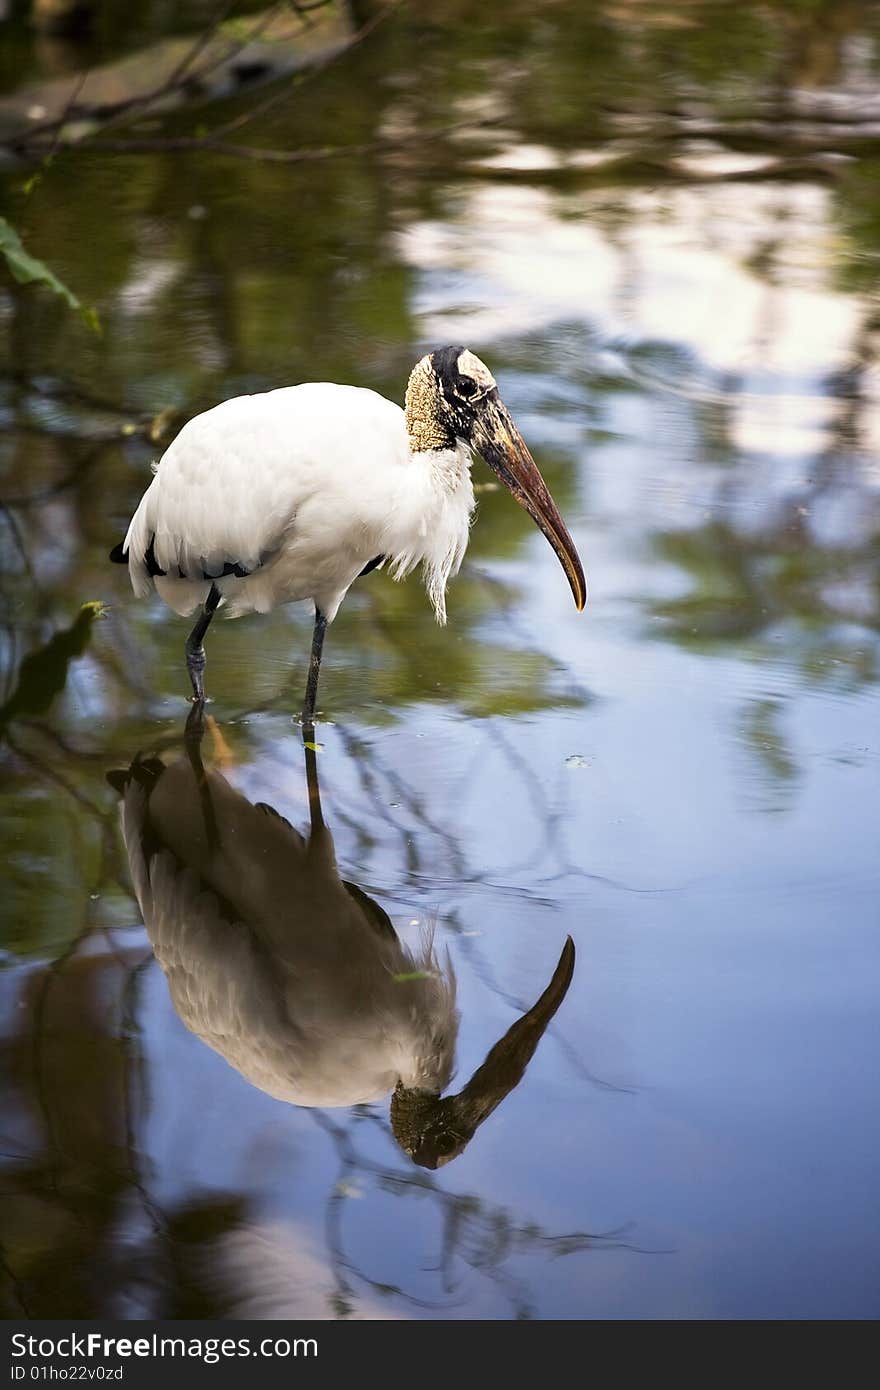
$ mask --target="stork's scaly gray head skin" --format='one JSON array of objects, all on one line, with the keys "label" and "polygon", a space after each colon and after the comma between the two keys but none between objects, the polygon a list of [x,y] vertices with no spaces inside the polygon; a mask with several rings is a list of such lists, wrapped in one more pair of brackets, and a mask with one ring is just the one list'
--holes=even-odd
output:
[{"label": "stork's scaly gray head skin", "polygon": [[483,362],[463,346],[444,347],[420,359],[411,373],[406,395],[406,421],[411,450],[416,453],[453,450],[461,440],[479,454],[528,513],[551,544],[566,574],[579,612],[587,600],[587,588],[580,559],[563,520],[528,449],[501,400],[495,380]]}]

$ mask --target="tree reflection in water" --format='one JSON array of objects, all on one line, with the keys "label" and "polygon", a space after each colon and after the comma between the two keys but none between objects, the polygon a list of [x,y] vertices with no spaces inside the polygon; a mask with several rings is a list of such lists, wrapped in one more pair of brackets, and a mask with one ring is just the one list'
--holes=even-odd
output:
[{"label": "tree reflection in water", "polygon": [[[519,1271],[522,1258],[572,1255],[603,1247],[633,1248],[616,1232],[554,1234],[474,1194],[453,1192],[430,1177],[377,1160],[357,1142],[360,1125],[390,1127],[377,1109],[357,1104],[348,1120],[317,1108],[310,1113],[337,1153],[338,1170],[325,1198],[326,1257],[320,1259],[281,1231],[262,1227],[253,1197],[233,1193],[157,1198],[154,1189],[174,1176],[156,1171],[144,1138],[156,1092],[174,1082],[157,1072],[143,1041],[151,958],[136,931],[95,930],[88,920],[55,962],[5,976],[14,994],[8,1015],[17,1025],[4,1044],[12,1086],[6,1101],[7,1158],[3,1202],[14,1214],[6,1247],[7,1315],[91,1315],[200,1317],[287,1314],[382,1316],[395,1307],[455,1308],[462,1263],[493,1282],[518,1317],[534,1312],[529,1277]],[[317,863],[302,864],[310,846],[274,813],[252,805],[202,762],[199,738],[189,737],[182,757],[165,769],[158,759],[136,760],[130,774],[112,775],[113,784],[127,798],[129,850],[147,921],[187,1026],[194,1027],[246,1074],[255,1068],[253,1039],[228,1036],[230,1027],[262,1026],[264,1039],[271,1034],[272,976],[302,969],[315,1024],[345,1030],[345,1009],[358,1010],[357,1032],[364,1035],[369,971],[346,960],[352,928],[342,932],[342,948],[316,954],[311,934],[332,932],[332,916],[351,903],[374,953],[407,965],[390,921],[377,903],[339,877],[320,805],[315,757],[307,749],[312,835]],[[534,1006],[517,1020],[461,1093],[443,1100],[396,1087],[391,1124],[398,1142],[430,1168],[453,1159],[520,1078],[570,983],[574,955],[569,941],[550,985]],[[425,1198],[436,1205],[442,1233],[437,1257],[428,1259],[443,1292],[434,1300],[373,1277],[346,1248],[345,1211],[356,1183],[397,1198]],[[186,890],[177,921],[162,921],[144,883],[144,853],[168,859],[168,829],[177,835],[175,871]],[[160,822],[127,789],[144,768],[150,793],[170,774],[173,780]],[[284,853],[300,857],[286,883],[283,863],[269,866],[254,828],[282,835]],[[278,1067],[297,1043],[297,1028],[288,1024],[288,1038],[276,1037]],[[233,938],[255,927],[261,943],[252,957]],[[300,1028],[300,1059],[285,1073],[312,1087],[300,1064],[307,1054]],[[334,1019],[318,1018],[313,1001],[333,998]],[[226,881],[211,854],[228,852],[235,847]],[[273,1267],[302,1298],[270,1286]],[[330,1305],[323,1308],[308,1284],[327,1287]],[[392,991],[421,981],[393,981],[387,961],[384,967]],[[268,889],[262,901],[247,900],[255,885]],[[416,1103],[418,1142],[406,1106]],[[437,970],[434,956],[412,973]],[[225,970],[230,999],[219,1003]],[[331,974],[317,986],[316,968]]]},{"label": "tree reflection in water", "polygon": [[[84,145],[51,161],[26,196],[14,165],[1,178],[29,247],[101,313],[102,339],[33,287],[3,283],[0,356],[3,732],[0,819],[10,847],[3,900],[4,991],[4,1298],[12,1313],[317,1311],[372,1316],[456,1305],[470,1275],[493,1311],[577,1312],[575,1298],[623,1313],[862,1311],[873,1207],[863,1180],[877,1145],[862,1099],[871,1053],[859,1028],[872,969],[864,835],[876,818],[871,778],[880,632],[878,444],[878,6],[860,3],[602,4],[485,0],[479,25],[461,23],[461,5],[404,6],[362,46],[252,123],[254,147],[365,145],[365,155],[287,167],[158,149],[122,156]],[[259,1164],[217,1175],[203,1146],[188,1177],[186,1142],[158,1155],[152,1124],[180,1079],[156,1050],[164,987],[138,928],[105,769],[127,765],[136,749],[177,757],[180,665],[177,625],[129,602],[104,558],[139,495],[145,470],[186,418],[228,396],[316,377],[370,385],[395,398],[419,348],[467,338],[494,364],[596,576],[595,606],[575,638],[548,611],[527,521],[486,491],[448,632],[433,628],[418,591],[364,579],[337,624],[326,762],[347,789],[331,801],[338,845],[369,893],[428,914],[439,897],[465,995],[527,1014],[534,944],[589,921],[591,954],[522,1085],[440,1179],[396,1155],[382,1111],[282,1111],[292,1153],[280,1177]],[[290,737],[288,675],[308,643],[293,614],[274,614],[216,642],[217,691],[246,792]],[[655,1106],[594,1089],[575,1164],[566,1163],[567,1128],[510,1157],[510,1202],[476,1166],[524,1100],[545,1115],[539,1069],[560,1058],[570,1085],[589,1080],[603,1025],[620,1071],[678,1092],[695,1130],[670,1140]],[[639,1223],[684,1252],[650,1287],[640,1260],[617,1283],[578,1253],[582,1284],[535,1273],[542,1257],[590,1250],[584,1209],[609,1226],[638,1206]],[[48,710],[16,693],[24,660],[74,628],[81,603],[110,603]],[[286,1197],[326,1217],[318,1236],[272,1215]],[[670,786],[688,800],[693,837],[670,826]],[[185,1036],[184,1081],[213,1055]],[[828,943],[807,1004],[809,943]],[[557,1203],[539,1210],[552,1167],[566,1174]],[[471,934],[480,903],[494,914],[492,940]],[[753,921],[730,905],[758,882]],[[734,1237],[753,1211],[747,1270]],[[708,1141],[701,1209],[690,1191]],[[321,1144],[339,1171],[310,1170]],[[260,791],[287,808],[285,784]],[[711,1026],[698,1007],[711,980]]]}]

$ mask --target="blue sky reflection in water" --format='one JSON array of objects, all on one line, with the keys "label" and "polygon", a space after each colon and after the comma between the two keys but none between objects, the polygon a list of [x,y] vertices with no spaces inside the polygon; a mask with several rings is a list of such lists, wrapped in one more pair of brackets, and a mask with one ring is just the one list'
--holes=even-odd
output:
[{"label": "blue sky reflection in water", "polygon": [[[623,11],[555,6],[539,22],[526,7],[491,7],[470,35],[448,6],[430,26],[401,19],[255,132],[252,143],[355,142],[425,121],[424,80],[445,94],[447,123],[496,118],[425,148],[290,170],[190,156],[67,155],[24,202],[5,174],[8,215],[104,321],[101,341],[34,292],[4,285],[3,428],[6,700],[20,662],[94,599],[111,604],[51,709],[10,722],[1,802],[9,880],[4,906],[3,1303],[9,1313],[425,1317],[855,1317],[876,1314],[878,685],[878,375],[876,145],[851,143],[876,89],[877,9],[738,8],[736,15],[670,6],[634,40]],[[455,1161],[435,1174],[410,1165],[388,1135],[388,1103],[318,1112],[258,1092],[178,1021],[136,913],[106,774],[142,752],[177,758],[186,710],[181,623],[156,605],[135,604],[104,558],[145,484],[155,445],[121,428],[174,405],[187,414],[229,395],[311,377],[357,382],[399,399],[417,353],[444,341],[465,341],[487,361],[571,528],[590,578],[591,606],[578,616],[553,553],[503,491],[484,490],[465,570],[449,592],[450,627],[437,630],[420,586],[370,575],[349,598],[327,641],[318,754],[325,811],[343,876],[378,902],[408,942],[428,923],[457,971],[461,1017],[455,1090],[548,982],[568,933],[578,946],[574,982],[522,1079]],[[209,755],[235,787],[304,827],[309,815],[296,726],[310,627],[304,607],[213,629],[208,672],[219,733]],[[529,72],[514,75],[511,43],[529,46]]]}]

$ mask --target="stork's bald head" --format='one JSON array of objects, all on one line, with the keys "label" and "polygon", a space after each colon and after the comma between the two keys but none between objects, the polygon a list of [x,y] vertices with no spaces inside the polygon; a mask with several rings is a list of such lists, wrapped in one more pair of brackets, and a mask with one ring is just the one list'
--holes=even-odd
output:
[{"label": "stork's bald head", "polygon": [[451,409],[461,406],[472,409],[476,402],[493,390],[497,390],[497,383],[486,365],[467,348],[451,346],[439,349],[421,361],[429,363],[438,380],[441,393]]},{"label": "stork's bald head", "polygon": [[462,441],[479,453],[546,536],[563,566],[579,610],[584,607],[587,594],[585,578],[574,544],[534,461],[500,397],[495,379],[484,363],[464,346],[447,346],[422,357],[411,373],[406,394],[406,422],[411,450],[418,454],[452,450]]},{"label": "stork's bald head", "polygon": [[411,445],[415,453],[454,448],[458,439],[469,441],[475,408],[491,392],[497,389],[496,382],[483,362],[467,349],[459,346],[449,346],[437,350],[421,358],[412,371],[406,392],[406,416]]}]

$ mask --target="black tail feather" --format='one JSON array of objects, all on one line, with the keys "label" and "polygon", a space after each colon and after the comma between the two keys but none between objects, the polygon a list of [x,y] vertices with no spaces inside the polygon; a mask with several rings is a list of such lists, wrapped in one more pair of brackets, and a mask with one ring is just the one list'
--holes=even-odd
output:
[{"label": "black tail feather", "polygon": [[362,577],[367,575],[384,563],[387,557],[384,555],[379,555],[368,562],[360,572],[358,577]]},{"label": "black tail feather", "polygon": [[[218,573],[212,574],[203,569],[197,571],[203,581],[210,581],[231,576],[241,579],[248,577],[253,571],[236,561],[226,561]],[[144,561],[149,577],[164,577],[167,573],[157,562],[155,554],[155,534],[153,534],[144,556]],[[114,547],[109,556],[111,562],[119,564],[128,564],[128,551],[124,549],[124,541]],[[188,575],[177,565],[177,576],[182,579],[197,579],[198,575]],[[363,573],[368,572],[382,562],[385,557],[378,557],[367,566]]]}]

